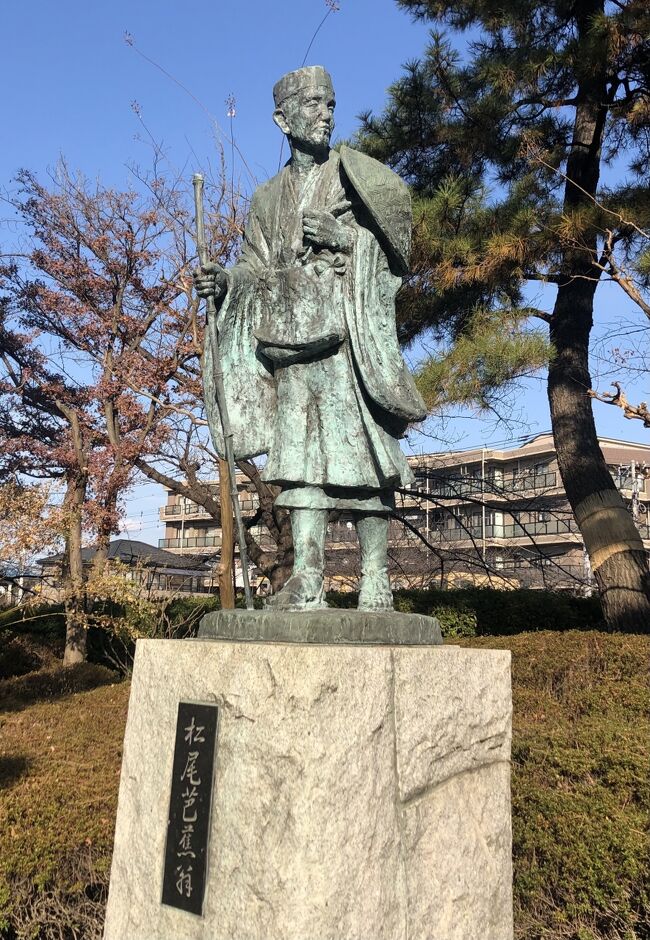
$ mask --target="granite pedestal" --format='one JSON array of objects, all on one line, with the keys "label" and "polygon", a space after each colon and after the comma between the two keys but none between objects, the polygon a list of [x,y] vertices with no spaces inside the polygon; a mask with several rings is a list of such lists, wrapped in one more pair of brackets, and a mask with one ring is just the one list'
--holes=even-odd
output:
[{"label": "granite pedestal", "polygon": [[[224,612],[205,619],[202,632],[214,637],[183,641],[146,640],[138,641],[125,741],[105,940],[512,940],[510,789],[510,653],[438,645],[435,623],[427,618],[334,611],[306,613]],[[219,717],[207,856],[207,878],[202,917],[161,904],[163,873],[178,703],[216,703]],[[324,643],[312,641],[319,625]]]}]

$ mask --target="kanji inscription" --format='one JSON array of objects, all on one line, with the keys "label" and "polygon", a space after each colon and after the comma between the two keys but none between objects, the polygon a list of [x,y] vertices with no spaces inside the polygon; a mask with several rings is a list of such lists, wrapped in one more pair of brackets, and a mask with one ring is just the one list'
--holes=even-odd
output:
[{"label": "kanji inscription", "polygon": [[218,709],[216,705],[197,704],[180,702],[178,708],[171,791],[164,864],[162,903],[197,915],[202,916],[206,878],[209,829],[217,735]]}]

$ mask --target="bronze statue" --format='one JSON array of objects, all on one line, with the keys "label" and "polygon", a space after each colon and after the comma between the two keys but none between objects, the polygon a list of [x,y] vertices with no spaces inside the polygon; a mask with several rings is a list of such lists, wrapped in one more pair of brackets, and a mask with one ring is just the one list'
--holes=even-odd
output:
[{"label": "bronze statue", "polygon": [[[294,571],[282,590],[266,603],[276,609],[305,609],[325,606],[323,586],[328,511],[349,510],[355,519],[361,550],[360,609],[392,609],[387,560],[388,524],[396,486],[410,485],[414,478],[398,442],[409,423],[425,417],[425,406],[402,357],[396,335],[395,298],[408,269],[411,229],[411,209],[408,188],[394,172],[366,155],[344,146],[337,152],[330,149],[335,101],[331,78],[325,69],[316,65],[288,73],[274,86],[274,121],[287,136],[292,156],[285,167],[253,194],[240,260],[228,271],[211,262],[194,273],[199,296],[215,298],[220,358],[236,458],[268,455],[262,478],[283,488],[276,504],[290,510],[295,552]],[[210,427],[218,452],[225,451],[215,396],[213,344],[208,330],[204,361],[204,386]]]}]

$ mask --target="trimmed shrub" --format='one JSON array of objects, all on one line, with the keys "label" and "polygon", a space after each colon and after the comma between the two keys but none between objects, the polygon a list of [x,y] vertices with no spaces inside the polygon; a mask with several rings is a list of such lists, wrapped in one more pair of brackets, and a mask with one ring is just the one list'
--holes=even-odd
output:
[{"label": "trimmed shrub", "polygon": [[45,886],[38,886],[30,878],[12,882],[11,887],[0,887],[0,936],[5,940],[94,940],[101,940],[104,925],[109,876],[105,856],[100,856],[87,845],[82,845],[61,860],[61,869],[56,880]]},{"label": "trimmed shrub", "polygon": [[33,647],[24,642],[24,638],[15,636],[8,630],[0,630],[0,681],[15,676],[19,676],[39,668],[43,663],[42,658]]},{"label": "trimmed shrub", "polygon": [[513,635],[523,631],[558,630],[589,630],[604,627],[600,599],[596,596],[585,598],[562,593],[522,589],[512,590],[494,590],[487,588],[477,588],[455,593],[461,594],[464,603],[477,613],[477,635]]},{"label": "trimmed shrub", "polygon": [[40,636],[47,640],[58,640],[63,641],[65,637],[65,617],[62,605],[38,604],[40,605],[29,605],[11,608],[0,613],[0,629],[9,629],[16,634],[26,633]]},{"label": "trimmed shrub", "polygon": [[190,617],[202,616],[207,613],[220,609],[220,599],[218,595],[206,595],[202,597],[191,596],[175,597],[167,606],[166,611],[171,623],[177,625],[187,621]]},{"label": "trimmed shrub", "polygon": [[85,662],[65,667],[58,665],[53,668],[43,669],[0,681],[0,708],[8,709],[17,704],[22,705],[26,703],[57,698],[119,681],[119,677],[114,671],[97,664]]},{"label": "trimmed shrub", "polygon": [[[116,682],[116,675],[86,663],[44,677],[45,697],[27,701],[25,679],[8,681],[6,685],[14,684],[15,697],[0,702],[3,753],[0,762],[0,936],[4,940],[100,940],[113,839],[121,754],[129,691],[128,683]],[[36,693],[36,683],[30,681],[27,692]]]},{"label": "trimmed shrub", "polygon": [[[562,631],[600,628],[604,625],[598,597],[582,598],[559,593],[528,590],[499,590],[487,588],[469,588],[452,590],[398,590],[394,592],[395,609],[402,612],[423,614],[438,617],[444,637],[512,635],[526,631],[555,630]],[[330,592],[327,597],[328,603],[334,607],[347,608],[356,607],[358,599],[357,593]]]}]

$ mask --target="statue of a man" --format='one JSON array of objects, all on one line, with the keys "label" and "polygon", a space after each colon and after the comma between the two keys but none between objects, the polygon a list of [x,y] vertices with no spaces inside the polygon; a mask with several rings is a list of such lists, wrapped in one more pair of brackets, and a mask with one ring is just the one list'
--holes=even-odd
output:
[{"label": "statue of a man", "polygon": [[[335,102],[331,77],[325,69],[317,65],[288,73],[274,85],[274,121],[288,138],[292,157],[282,171],[254,192],[240,259],[228,272],[213,263],[194,273],[199,296],[215,295],[220,358],[237,459],[268,454],[262,479],[283,488],[275,505],[290,510],[295,552],[294,571],[282,590],[266,602],[278,610],[324,607],[325,543],[329,510],[347,510],[355,519],[361,550],[360,609],[392,609],[387,557],[389,515],[396,487],[410,484],[414,478],[398,442],[409,422],[423,419],[426,409],[402,357],[396,335],[395,298],[407,270],[412,226],[409,190],[396,174],[375,160],[344,146],[338,153],[330,149]],[[223,439],[214,394],[214,349],[208,329],[204,361],[206,408],[217,451],[223,454]]]}]

